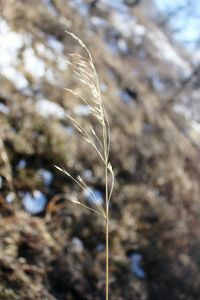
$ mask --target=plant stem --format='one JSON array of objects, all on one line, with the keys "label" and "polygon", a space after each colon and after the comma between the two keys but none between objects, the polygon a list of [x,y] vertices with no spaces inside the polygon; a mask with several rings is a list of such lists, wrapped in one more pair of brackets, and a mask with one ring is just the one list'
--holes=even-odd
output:
[{"label": "plant stem", "polygon": [[105,185],[106,193],[106,300],[110,299],[109,298],[109,209],[108,192],[108,172],[107,165],[106,163],[105,174],[105,179],[106,187]]},{"label": "plant stem", "polygon": [[107,210],[106,227],[106,300],[110,299],[109,298],[109,223],[108,212]]}]

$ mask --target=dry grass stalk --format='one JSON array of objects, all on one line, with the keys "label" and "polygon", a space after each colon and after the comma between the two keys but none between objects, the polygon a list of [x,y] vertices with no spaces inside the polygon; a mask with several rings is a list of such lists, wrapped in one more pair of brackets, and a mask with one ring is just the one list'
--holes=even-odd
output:
[{"label": "dry grass stalk", "polygon": [[78,93],[74,90],[70,89],[65,89],[71,94],[79,99],[82,103],[88,107],[90,114],[96,121],[100,127],[101,134],[97,134],[97,133],[90,123],[87,129],[78,121],[70,115],[67,115],[74,126],[82,136],[83,139],[95,150],[103,164],[105,179],[105,200],[103,205],[99,204],[94,193],[91,190],[81,176],[74,177],[67,171],[57,166],[55,167],[64,173],[76,183],[83,191],[87,189],[90,191],[90,196],[95,206],[91,207],[80,202],[72,200],[73,203],[81,206],[101,216],[105,219],[105,228],[106,250],[106,300],[109,300],[109,205],[114,185],[114,175],[111,163],[109,161],[110,139],[110,133],[109,122],[102,99],[101,94],[98,77],[91,54],[84,42],[71,32],[66,32],[76,41],[77,41],[85,52],[86,56],[83,56],[79,54],[71,54],[68,56],[72,59],[68,63],[72,65],[74,74],[76,75],[80,83],[84,85],[87,89],[89,94],[87,98]]}]

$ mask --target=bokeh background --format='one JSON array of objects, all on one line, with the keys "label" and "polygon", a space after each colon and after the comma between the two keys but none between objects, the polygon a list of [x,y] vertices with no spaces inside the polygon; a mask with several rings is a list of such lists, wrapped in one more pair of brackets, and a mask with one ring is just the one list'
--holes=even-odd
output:
[{"label": "bokeh background", "polygon": [[99,76],[102,95],[109,118],[111,131],[111,148],[110,157],[116,177],[116,182],[110,209],[111,214],[110,229],[110,300],[200,300],[200,109],[199,100],[200,60],[199,43],[200,7],[198,1],[140,0],[0,0],[0,299],[19,300],[39,299],[102,300],[105,296],[105,256],[104,223],[101,218],[71,203],[69,199],[77,199],[92,206],[88,191],[82,193],[76,185],[55,168],[54,164],[66,169],[74,175],[80,174],[93,190],[99,202],[103,204],[104,192],[104,182],[101,163],[73,127],[66,113],[71,113],[85,125],[90,119],[88,108],[74,99],[64,88],[71,88],[87,96],[87,88],[75,79],[67,61],[69,53],[82,53],[80,47],[64,30],[72,31],[82,39],[91,51]]}]

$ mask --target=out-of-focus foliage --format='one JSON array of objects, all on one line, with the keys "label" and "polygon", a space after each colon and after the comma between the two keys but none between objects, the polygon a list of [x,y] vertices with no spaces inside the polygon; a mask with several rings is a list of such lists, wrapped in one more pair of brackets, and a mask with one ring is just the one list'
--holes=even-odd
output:
[{"label": "out-of-focus foliage", "polygon": [[[153,1],[115,1],[101,0],[97,1],[69,0],[17,1],[1,0],[0,39],[0,223],[0,299],[81,299],[102,299],[105,283],[104,225],[101,219],[80,208],[75,208],[68,199],[77,199],[88,202],[87,198],[73,183],[54,168],[55,164],[67,169],[75,176],[80,173],[101,200],[104,193],[102,171],[97,157],[80,138],[65,113],[72,112],[84,125],[90,117],[87,108],[76,101],[64,88],[73,88],[87,96],[87,91],[74,78],[66,60],[69,53],[80,53],[81,49],[65,33],[65,29],[75,32],[86,43],[92,54],[99,75],[102,94],[109,117],[111,130],[111,151],[110,158],[116,174],[116,184],[111,207],[111,270],[111,299],[164,300],[197,300],[200,296],[199,260],[200,210],[200,187],[199,144],[200,140],[198,104],[199,52],[192,53],[172,43],[171,39],[162,27],[157,25],[154,18],[157,13]],[[92,120],[94,128],[98,131],[97,124]]]},{"label": "out-of-focus foliage", "polygon": [[162,13],[158,15],[159,24],[169,29],[173,36],[186,47],[194,49],[198,49],[199,45],[200,37],[198,29],[200,25],[200,10],[199,3],[194,0],[179,0],[172,2],[165,0],[164,1],[160,0],[155,0]]}]

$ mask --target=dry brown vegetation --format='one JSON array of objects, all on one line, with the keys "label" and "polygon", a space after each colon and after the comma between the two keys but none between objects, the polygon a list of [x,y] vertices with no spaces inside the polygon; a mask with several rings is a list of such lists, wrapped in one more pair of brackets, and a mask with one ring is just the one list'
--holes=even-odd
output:
[{"label": "dry brown vegetation", "polygon": [[[73,110],[76,105],[75,100],[63,88],[80,89],[87,97],[87,91],[80,87],[63,60],[72,52],[80,53],[80,49],[64,32],[66,28],[78,34],[91,50],[101,82],[102,93],[112,128],[110,160],[115,169],[116,183],[112,200],[110,232],[111,237],[110,278],[111,300],[127,299],[147,300],[197,300],[200,296],[199,285],[200,251],[200,212],[200,168],[198,164],[200,155],[197,145],[180,129],[187,125],[185,119],[173,112],[172,103],[166,106],[166,99],[171,99],[176,87],[180,87],[180,72],[175,65],[166,61],[147,33],[141,41],[137,35],[134,39],[124,35],[114,25],[113,12],[98,6],[93,7],[88,0],[87,12],[80,17],[78,9],[73,9],[69,1],[56,0],[45,2],[52,4],[51,10],[41,1],[0,1],[2,16],[10,26],[10,30],[24,37],[25,43],[18,50],[16,69],[27,79],[27,88],[16,87],[16,83],[2,76],[0,83],[0,104],[4,106],[4,113],[0,111],[0,174],[1,178],[0,203],[0,299],[65,299],[70,300],[103,299],[105,266],[104,243],[104,224],[103,220],[80,208],[75,208],[69,200],[74,197],[83,200],[84,196],[72,181],[54,169],[54,163],[67,169],[73,175],[86,176],[83,170],[90,170],[87,180],[88,185],[103,193],[102,169],[96,156],[72,129],[70,121],[63,116],[63,111]],[[25,211],[22,203],[25,193],[39,191],[48,199],[45,208],[37,215],[32,215]],[[145,7],[135,6],[132,12],[137,18],[137,22],[149,33],[155,33],[158,29],[155,24],[145,13]],[[35,50],[31,55],[44,61],[45,69],[40,75],[31,72],[24,62],[23,57],[29,47]],[[141,267],[145,272],[145,277],[133,272],[131,268],[131,256],[136,252],[142,255]],[[43,99],[59,105],[47,116],[42,109]],[[47,170],[53,174],[53,180],[46,185],[41,170]],[[109,23],[104,27],[96,26],[94,16],[100,16]],[[34,70],[38,72],[43,66],[35,64]],[[87,120],[87,111],[85,116],[79,116],[83,123]],[[186,55],[178,52],[185,63]],[[13,203],[7,203],[10,198],[15,198]],[[158,81],[164,88],[159,90]],[[126,97],[127,103],[121,100]],[[10,113],[5,112],[6,107]]]}]

